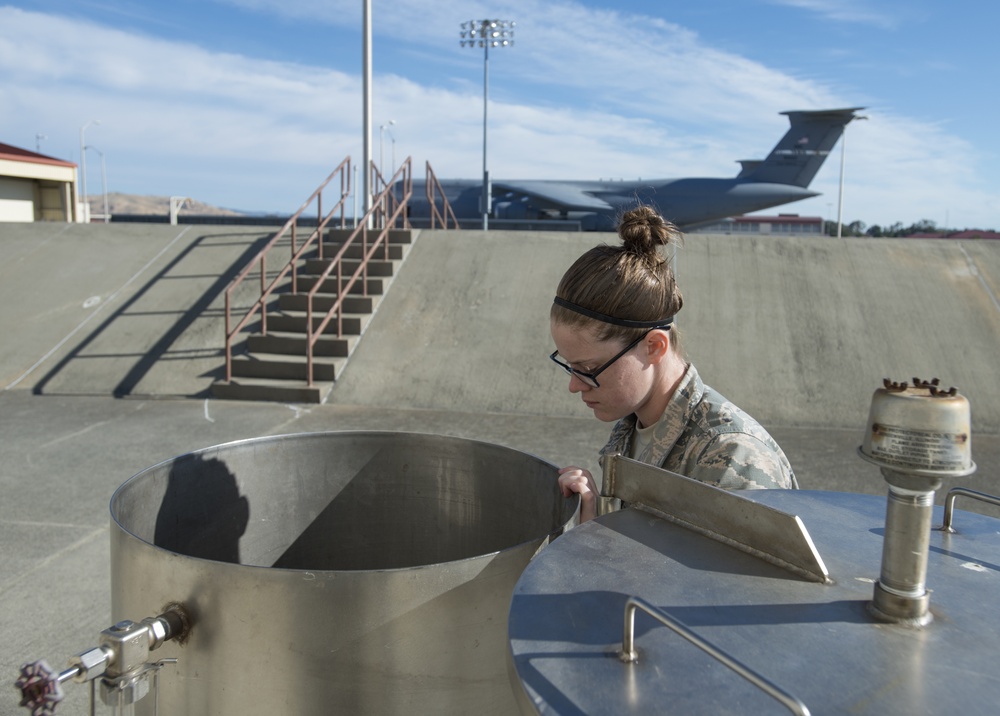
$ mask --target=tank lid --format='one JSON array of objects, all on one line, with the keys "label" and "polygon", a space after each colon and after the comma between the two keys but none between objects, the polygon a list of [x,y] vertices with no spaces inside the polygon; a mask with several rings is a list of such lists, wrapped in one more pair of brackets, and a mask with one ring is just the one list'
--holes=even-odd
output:
[{"label": "tank lid", "polygon": [[913,378],[912,382],[894,382],[887,378],[873,394],[863,442],[858,451],[862,458],[883,468],[920,475],[937,476],[961,476],[970,474],[977,469],[971,458],[971,414],[968,400],[953,387],[946,390],[939,387],[940,381],[936,378],[929,381]]}]

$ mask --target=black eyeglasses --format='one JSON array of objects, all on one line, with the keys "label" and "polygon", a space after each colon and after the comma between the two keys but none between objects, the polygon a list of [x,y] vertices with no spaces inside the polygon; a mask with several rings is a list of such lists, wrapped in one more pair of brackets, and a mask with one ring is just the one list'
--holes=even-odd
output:
[{"label": "black eyeglasses", "polygon": [[578,377],[581,381],[590,386],[596,388],[600,387],[597,376],[608,368],[637,345],[641,341],[653,330],[661,329],[668,330],[670,325],[651,328],[637,338],[629,344],[620,352],[599,368],[593,372],[587,372],[581,371],[558,359],[558,349],[549,356],[552,361],[562,368],[568,375]]}]

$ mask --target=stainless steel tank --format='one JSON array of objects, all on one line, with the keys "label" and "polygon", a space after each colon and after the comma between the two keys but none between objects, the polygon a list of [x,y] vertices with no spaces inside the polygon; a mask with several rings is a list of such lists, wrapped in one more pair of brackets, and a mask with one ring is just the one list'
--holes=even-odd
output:
[{"label": "stainless steel tank", "polygon": [[864,714],[872,716],[955,713],[993,715],[1000,700],[1000,627],[993,610],[1000,583],[1000,520],[952,509],[955,494],[978,495],[959,488],[949,494],[944,512],[935,507],[927,539],[930,620],[887,620],[872,609],[887,529],[885,497],[801,490],[754,490],[731,493],[658,469],[618,458],[617,495],[634,506],[580,525],[545,549],[526,569],[516,587],[509,616],[510,674],[524,714],[569,715],[680,714]]},{"label": "stainless steel tank", "polygon": [[[517,711],[505,670],[506,618],[514,584],[533,555],[572,518],[578,502],[560,496],[554,465],[508,448],[456,438],[401,433],[345,432],[281,436],[240,441],[184,455],[142,471],[120,487],[111,500],[112,618],[140,619],[172,603],[183,604],[191,620],[190,637],[182,644],[166,642],[156,656],[177,662],[161,669],[156,697],[160,714],[506,714]],[[153,698],[136,703],[138,713],[153,713]]]}]

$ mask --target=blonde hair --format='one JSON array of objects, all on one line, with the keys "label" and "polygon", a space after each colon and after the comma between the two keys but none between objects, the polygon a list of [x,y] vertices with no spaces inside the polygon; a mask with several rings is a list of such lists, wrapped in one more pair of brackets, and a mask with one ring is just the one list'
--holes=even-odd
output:
[{"label": "blonde hair", "polygon": [[[661,252],[661,247],[680,244],[683,236],[675,225],[658,214],[652,207],[641,205],[624,213],[619,222],[618,233],[622,243],[618,246],[598,245],[581,255],[564,274],[557,288],[557,298],[592,312],[619,320],[645,322],[668,321],[681,309],[683,302],[670,262]],[[600,340],[620,339],[626,342],[637,339],[647,329],[622,326],[589,317],[564,306],[554,304],[550,312],[550,319],[569,326],[597,326]],[[679,350],[677,336],[672,336],[673,350]]]}]

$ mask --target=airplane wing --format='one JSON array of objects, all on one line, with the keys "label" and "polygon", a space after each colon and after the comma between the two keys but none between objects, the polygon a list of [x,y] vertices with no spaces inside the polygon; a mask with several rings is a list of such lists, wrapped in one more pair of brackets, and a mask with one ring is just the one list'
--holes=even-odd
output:
[{"label": "airplane wing", "polygon": [[506,194],[510,195],[509,200],[515,200],[527,196],[542,208],[561,211],[585,211],[592,212],[612,210],[614,207],[607,202],[592,195],[574,182],[536,181],[516,181],[492,182],[493,195],[498,201]]}]

